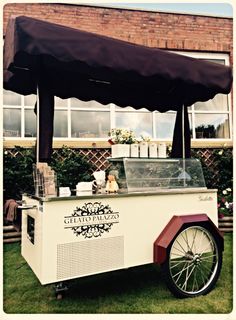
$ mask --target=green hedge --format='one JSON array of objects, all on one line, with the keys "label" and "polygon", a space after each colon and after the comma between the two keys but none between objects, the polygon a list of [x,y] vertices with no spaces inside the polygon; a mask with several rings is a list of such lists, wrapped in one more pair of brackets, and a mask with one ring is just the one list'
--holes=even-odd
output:
[{"label": "green hedge", "polygon": [[[207,187],[210,188],[217,188],[221,194],[225,189],[229,188],[233,189],[233,160],[232,149],[223,148],[221,149],[216,149],[212,150],[212,157],[214,160],[214,165],[212,166],[206,165],[203,158],[198,155],[197,151],[193,148],[191,156],[197,158],[199,158],[202,164],[203,170],[204,175]],[[216,176],[216,171],[218,173]]]},{"label": "green hedge", "polygon": [[211,166],[207,166],[202,158],[198,155],[196,151],[192,150],[192,156],[197,157],[201,160],[207,188],[214,188],[218,189],[218,211],[219,217],[228,216],[233,215],[233,154],[232,149],[222,148],[224,149],[214,149],[212,152],[212,156],[214,160],[214,164]]},{"label": "green hedge", "polygon": [[[35,149],[27,149],[20,147],[15,147],[14,151],[14,155],[6,150],[4,154],[3,180],[4,196],[5,199],[21,199],[21,193],[27,193],[34,194],[33,171],[33,165],[35,162]],[[76,185],[79,181],[88,181],[93,180],[91,174],[95,169],[94,165],[89,162],[85,157],[80,155],[69,148],[64,147],[54,154],[53,153],[52,159],[50,164],[57,174],[58,186],[67,186],[74,189]]]}]

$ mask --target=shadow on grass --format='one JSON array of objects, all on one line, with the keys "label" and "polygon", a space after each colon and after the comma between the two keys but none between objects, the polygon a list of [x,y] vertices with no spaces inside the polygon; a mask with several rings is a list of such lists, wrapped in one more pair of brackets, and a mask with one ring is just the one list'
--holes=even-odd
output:
[{"label": "shadow on grass", "polygon": [[126,294],[126,295],[133,294],[143,294],[144,291],[154,289],[158,286],[160,288],[166,288],[165,284],[163,280],[159,266],[151,264],[144,266],[136,267],[123,270],[115,271],[104,273],[97,275],[84,277],[79,279],[72,280],[67,283],[69,288],[67,295],[66,293],[67,298],[75,299],[86,298],[84,297],[91,299],[99,297],[114,296]]}]

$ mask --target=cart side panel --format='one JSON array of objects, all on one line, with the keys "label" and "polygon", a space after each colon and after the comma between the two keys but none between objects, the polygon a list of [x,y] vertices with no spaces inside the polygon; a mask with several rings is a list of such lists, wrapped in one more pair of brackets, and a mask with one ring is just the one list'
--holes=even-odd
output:
[{"label": "cart side panel", "polygon": [[29,204],[36,205],[37,208],[26,210],[22,210],[22,236],[21,253],[40,281],[41,280],[42,266],[42,216],[39,211],[39,201],[24,197],[23,199]]}]

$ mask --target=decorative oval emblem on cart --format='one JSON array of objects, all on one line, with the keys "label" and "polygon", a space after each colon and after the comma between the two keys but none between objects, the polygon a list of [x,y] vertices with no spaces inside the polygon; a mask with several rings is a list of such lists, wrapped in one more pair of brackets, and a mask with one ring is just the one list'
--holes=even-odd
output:
[{"label": "decorative oval emblem on cart", "polygon": [[119,223],[119,213],[112,211],[109,205],[104,205],[100,202],[90,203],[86,203],[81,207],[76,207],[72,215],[64,217],[64,229],[72,229],[76,236],[82,235],[86,238],[99,237],[105,232],[109,232],[114,223]]}]

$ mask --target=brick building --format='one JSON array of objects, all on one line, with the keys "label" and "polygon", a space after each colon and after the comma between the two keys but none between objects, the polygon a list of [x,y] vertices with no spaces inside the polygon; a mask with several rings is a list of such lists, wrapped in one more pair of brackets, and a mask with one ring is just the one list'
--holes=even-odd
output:
[{"label": "brick building", "polygon": [[[10,3],[5,5],[3,15],[4,19],[3,26],[5,32],[8,19],[12,15],[24,15],[104,35],[142,45],[170,50],[179,53],[228,65],[233,65],[233,40],[232,36],[233,18],[139,10],[110,7],[101,7],[94,5],[82,5],[42,3]],[[146,109],[136,110],[130,107],[122,109],[112,104],[103,106],[94,101],[85,103],[76,99],[63,100],[56,98],[56,107],[54,127],[54,147],[65,145],[72,147],[91,148],[95,146],[105,148],[109,146],[107,142],[107,134],[111,127],[128,127],[136,132],[136,136],[147,135],[155,141],[162,141],[171,142],[175,117],[175,113],[171,111],[165,114],[161,114],[157,112],[149,113]],[[224,146],[232,147],[232,93],[230,96],[218,95],[211,101],[203,103],[197,103],[189,108],[189,114],[192,136],[192,146],[198,148],[216,148]],[[11,148],[15,145],[30,146],[35,145],[36,122],[33,110],[35,102],[35,96],[21,96],[8,91],[4,91],[4,104],[3,108],[4,114],[4,146]]]}]

